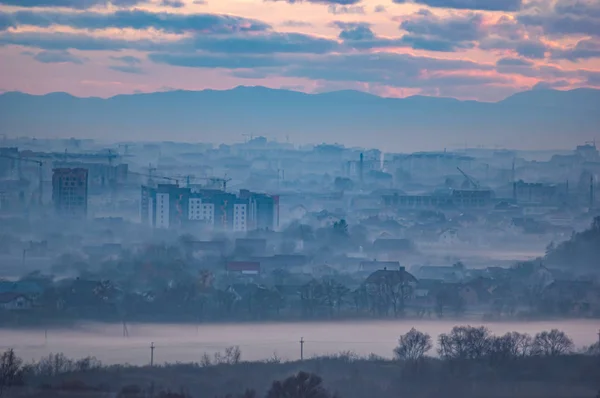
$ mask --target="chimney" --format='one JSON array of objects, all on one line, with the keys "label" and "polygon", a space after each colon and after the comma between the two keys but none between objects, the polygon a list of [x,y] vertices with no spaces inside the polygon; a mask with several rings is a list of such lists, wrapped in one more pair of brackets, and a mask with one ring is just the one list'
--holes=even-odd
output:
[{"label": "chimney", "polygon": [[362,185],[363,181],[363,170],[364,156],[362,152],[360,154],[359,174],[360,182]]}]

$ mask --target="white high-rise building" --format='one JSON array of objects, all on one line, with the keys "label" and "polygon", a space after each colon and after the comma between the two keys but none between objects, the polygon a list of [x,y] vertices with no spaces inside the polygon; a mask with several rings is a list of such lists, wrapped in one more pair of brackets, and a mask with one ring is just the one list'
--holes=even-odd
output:
[{"label": "white high-rise building", "polygon": [[169,209],[170,211],[169,194],[167,193],[157,193],[156,196],[156,224],[155,224],[157,228],[169,228],[169,222],[170,218]]},{"label": "white high-rise building", "polygon": [[242,203],[240,204],[234,204],[233,227],[233,232],[247,232],[247,221],[248,213],[247,215],[248,207],[246,203]]}]

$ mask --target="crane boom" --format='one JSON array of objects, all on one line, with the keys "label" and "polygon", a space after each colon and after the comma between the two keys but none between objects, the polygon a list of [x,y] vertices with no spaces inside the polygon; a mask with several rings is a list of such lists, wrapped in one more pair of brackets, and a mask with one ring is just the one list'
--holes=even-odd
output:
[{"label": "crane boom", "polygon": [[458,170],[465,178],[475,189],[479,189],[480,188],[480,184],[475,180],[467,174],[459,167],[457,167]]}]

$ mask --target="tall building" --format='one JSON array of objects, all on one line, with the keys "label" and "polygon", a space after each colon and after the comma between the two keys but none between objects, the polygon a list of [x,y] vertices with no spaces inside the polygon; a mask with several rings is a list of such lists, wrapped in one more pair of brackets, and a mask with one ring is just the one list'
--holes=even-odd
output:
[{"label": "tall building", "polygon": [[248,228],[248,202],[242,199],[238,199],[234,205],[233,218],[233,232],[246,232]]},{"label": "tall building", "polygon": [[239,196],[221,190],[207,189],[192,190],[188,188],[180,188],[176,185],[164,184],[155,188],[142,186],[140,208],[140,218],[142,223],[159,228],[168,228],[185,223],[192,225],[196,223],[208,226],[217,230],[239,232],[244,232],[254,229],[264,229],[273,230],[277,228],[279,223],[279,202],[278,197],[254,193],[247,190],[241,190]]},{"label": "tall building", "polygon": [[164,228],[166,229],[180,226],[187,221],[189,212],[189,205],[190,189],[186,188],[182,188],[173,184],[160,184],[155,188],[146,186],[142,186],[140,209],[140,216],[142,223],[158,228]]},{"label": "tall building", "polygon": [[57,214],[62,216],[77,217],[84,217],[87,215],[88,195],[88,170],[83,168],[53,168],[52,187],[53,187],[52,194],[53,201]]},{"label": "tall building", "polygon": [[248,199],[248,219],[248,224],[247,228],[251,230],[257,229],[264,230],[274,230],[278,228],[279,224],[279,197],[260,193],[256,193],[245,190],[240,190],[240,199]]}]

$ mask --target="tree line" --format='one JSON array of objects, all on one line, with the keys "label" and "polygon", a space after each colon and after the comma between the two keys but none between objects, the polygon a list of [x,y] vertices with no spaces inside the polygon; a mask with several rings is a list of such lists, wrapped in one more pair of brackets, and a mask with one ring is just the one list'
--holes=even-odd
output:
[{"label": "tree line", "polygon": [[[248,389],[239,395],[223,395],[216,398],[332,398],[337,396],[326,389],[319,373],[324,369],[320,363],[340,361],[377,366],[388,366],[394,364],[398,366],[400,378],[408,376],[412,379],[426,379],[435,375],[443,379],[450,374],[468,375],[474,369],[491,369],[512,371],[513,366],[521,366],[530,359],[538,361],[529,366],[539,367],[541,363],[553,363],[560,358],[577,357],[572,339],[560,330],[543,331],[532,336],[524,333],[512,332],[497,336],[482,326],[457,326],[437,337],[436,348],[437,358],[427,356],[435,346],[431,336],[414,328],[399,337],[392,362],[372,355],[368,358],[360,358],[349,353],[341,354],[335,357],[324,357],[298,362],[283,362],[276,356],[261,363],[284,369],[289,364],[296,364],[302,369],[288,377],[272,382],[266,390],[266,395],[260,395],[257,389]],[[183,390],[178,392],[157,389],[152,381],[149,386],[129,385],[119,386],[115,385],[100,387],[80,380],[94,380],[98,374],[114,372],[121,374],[128,369],[138,369],[152,379],[156,374],[149,369],[164,369],[173,368],[176,373],[182,372],[182,366],[189,366],[193,369],[222,372],[224,367],[259,366],[258,362],[249,363],[242,361],[242,353],[238,347],[233,346],[211,356],[205,353],[197,364],[184,365],[178,364],[140,368],[116,365],[105,366],[95,358],[91,357],[75,360],[68,358],[62,354],[50,354],[33,363],[25,363],[11,348],[0,355],[0,397],[8,397],[11,390],[34,386],[43,382],[44,395],[38,397],[62,397],[61,393],[65,391],[116,391],[119,398],[186,398],[199,397]],[[600,356],[600,344],[597,343],[578,353]],[[311,362],[317,361],[316,371],[305,371],[302,367],[309,366]]]}]

